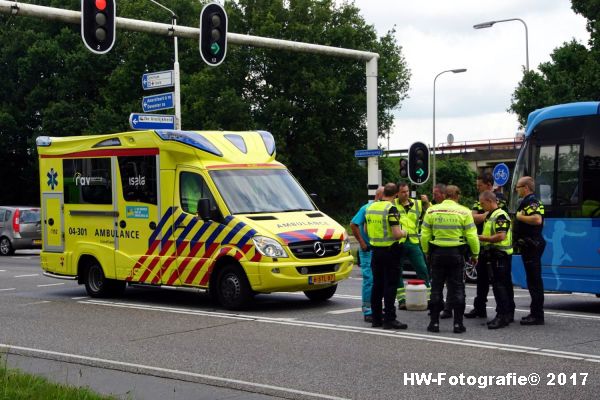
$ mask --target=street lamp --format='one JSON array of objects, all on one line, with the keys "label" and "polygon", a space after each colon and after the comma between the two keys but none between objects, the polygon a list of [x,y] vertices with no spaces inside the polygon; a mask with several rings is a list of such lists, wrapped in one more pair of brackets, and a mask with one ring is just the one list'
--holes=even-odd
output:
[{"label": "street lamp", "polygon": [[467,71],[467,69],[462,68],[460,69],[456,69],[446,70],[441,72],[435,76],[433,86],[433,145],[432,152],[433,150],[432,161],[432,168],[433,174],[432,173],[433,184],[434,188],[436,184],[436,141],[435,137],[436,105],[435,99],[436,85],[436,81],[439,76],[443,74],[448,72],[457,73],[462,73]]},{"label": "street lamp", "polygon": [[494,24],[503,22],[514,21],[520,21],[524,25],[525,31],[526,53],[526,71],[529,72],[529,66],[528,43],[528,29],[526,23],[522,19],[518,18],[511,18],[509,19],[497,20],[480,23],[472,26],[475,29],[491,28]]}]

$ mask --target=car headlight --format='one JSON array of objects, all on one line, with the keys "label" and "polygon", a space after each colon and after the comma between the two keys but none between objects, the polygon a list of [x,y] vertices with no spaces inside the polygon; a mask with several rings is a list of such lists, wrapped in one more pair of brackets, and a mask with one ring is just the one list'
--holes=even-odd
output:
[{"label": "car headlight", "polygon": [[275,258],[286,258],[289,256],[281,244],[274,239],[262,236],[254,236],[252,239],[257,250],[264,256]]},{"label": "car headlight", "polygon": [[351,249],[350,241],[349,236],[346,231],[344,231],[343,242],[343,252],[349,252]]}]

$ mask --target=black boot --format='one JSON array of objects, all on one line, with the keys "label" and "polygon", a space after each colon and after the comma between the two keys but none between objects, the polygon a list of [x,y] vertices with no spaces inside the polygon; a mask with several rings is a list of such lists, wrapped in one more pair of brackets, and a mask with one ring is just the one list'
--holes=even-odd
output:
[{"label": "black boot", "polygon": [[466,331],[466,329],[463,324],[463,320],[464,306],[459,306],[461,307],[454,307],[454,330],[453,328],[454,333],[462,333]]},{"label": "black boot", "polygon": [[505,315],[499,314],[497,314],[495,318],[489,322],[487,323],[488,327],[488,329],[497,329],[502,328],[508,326],[509,317]]},{"label": "black boot", "polygon": [[435,333],[438,333],[439,331],[439,314],[436,316],[432,315],[431,318],[430,323],[427,328],[427,331]]}]

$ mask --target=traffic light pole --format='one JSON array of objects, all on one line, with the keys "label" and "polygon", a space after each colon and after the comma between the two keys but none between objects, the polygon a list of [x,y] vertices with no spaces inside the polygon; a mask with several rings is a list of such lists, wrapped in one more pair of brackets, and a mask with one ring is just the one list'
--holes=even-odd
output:
[{"label": "traffic light pole", "polygon": [[[377,148],[378,133],[377,110],[377,80],[378,70],[377,61],[379,57],[377,53],[277,39],[232,33],[228,33],[228,43],[242,45],[322,55],[357,60],[366,62],[367,132],[367,144],[370,150]],[[75,24],[80,24],[81,12],[76,11],[16,2],[12,1],[0,0],[0,13],[37,18]],[[117,17],[116,22],[116,29],[148,33],[165,36],[183,37],[197,40],[200,33],[200,28],[190,27]],[[378,171],[378,157],[369,157],[368,162],[368,191],[369,199],[374,199],[376,189],[379,184]],[[177,69],[175,74],[179,75],[178,66],[178,61],[176,61]]]}]

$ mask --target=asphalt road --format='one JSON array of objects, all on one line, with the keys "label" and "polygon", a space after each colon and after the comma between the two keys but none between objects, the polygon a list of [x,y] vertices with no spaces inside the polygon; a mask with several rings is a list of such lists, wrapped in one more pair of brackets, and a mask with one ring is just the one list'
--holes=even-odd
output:
[{"label": "asphalt road", "polygon": [[[55,280],[42,276],[36,252],[24,252],[11,257],[0,258],[0,352],[6,353],[9,365],[40,373],[69,384],[88,385],[97,390],[126,398],[145,399],[193,399],[346,398],[351,399],[444,398],[521,397],[562,399],[596,398],[600,387],[600,300],[594,296],[577,294],[546,294],[546,326],[524,327],[517,324],[495,331],[487,330],[484,319],[466,320],[467,332],[459,336],[451,332],[451,320],[442,320],[440,334],[426,332],[427,312],[399,311],[399,319],[410,326],[406,331],[374,329],[363,322],[360,310],[360,272],[354,271],[352,278],[341,283],[336,296],[326,303],[313,304],[302,294],[274,294],[257,296],[255,306],[244,312],[230,312],[211,305],[207,295],[193,291],[132,287],[119,299],[98,300],[87,297],[84,288],[71,281]],[[526,290],[516,289],[517,320],[528,313],[529,296]],[[472,304],[474,286],[468,285],[468,304]],[[493,314],[493,298],[490,292],[489,315]]]}]

